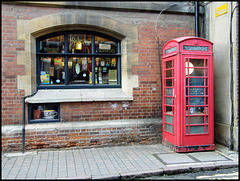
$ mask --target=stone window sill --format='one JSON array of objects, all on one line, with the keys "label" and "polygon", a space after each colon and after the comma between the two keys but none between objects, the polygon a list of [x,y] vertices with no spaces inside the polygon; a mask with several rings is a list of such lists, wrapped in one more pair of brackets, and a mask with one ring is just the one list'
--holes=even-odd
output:
[{"label": "stone window sill", "polygon": [[127,101],[133,100],[133,96],[128,94],[124,93],[122,89],[62,89],[60,90],[39,90],[34,96],[27,98],[26,98],[25,102],[28,103],[50,103],[59,102],[57,103],[64,102],[72,102],[101,101],[124,101],[129,100]]}]

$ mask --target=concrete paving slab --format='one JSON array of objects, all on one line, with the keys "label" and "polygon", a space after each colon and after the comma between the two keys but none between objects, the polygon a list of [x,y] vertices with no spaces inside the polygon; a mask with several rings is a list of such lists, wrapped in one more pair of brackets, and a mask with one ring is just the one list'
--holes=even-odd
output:
[{"label": "concrete paving slab", "polygon": [[195,160],[184,154],[172,153],[168,154],[155,154],[156,157],[165,164],[167,165],[170,164],[174,164],[179,163],[177,164],[186,163],[194,163],[195,161]]},{"label": "concrete paving slab", "polygon": [[228,161],[229,159],[215,152],[196,152],[192,153],[189,153],[188,156],[190,156],[198,161],[202,162],[215,161]]}]

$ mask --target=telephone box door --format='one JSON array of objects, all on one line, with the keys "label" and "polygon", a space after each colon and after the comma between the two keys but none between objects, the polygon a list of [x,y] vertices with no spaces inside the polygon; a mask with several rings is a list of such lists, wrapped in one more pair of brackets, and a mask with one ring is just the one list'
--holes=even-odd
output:
[{"label": "telephone box door", "polygon": [[183,82],[185,89],[183,89],[184,101],[182,105],[184,112],[182,115],[182,119],[184,123],[182,126],[183,134],[182,146],[195,145],[209,145],[214,142],[213,137],[214,133],[213,132],[213,114],[208,114],[213,112],[213,97],[212,93],[213,85],[213,79],[211,71],[213,71],[208,69],[212,66],[211,56],[189,55],[183,55],[182,59],[185,63],[185,67],[182,73],[185,81]]}]

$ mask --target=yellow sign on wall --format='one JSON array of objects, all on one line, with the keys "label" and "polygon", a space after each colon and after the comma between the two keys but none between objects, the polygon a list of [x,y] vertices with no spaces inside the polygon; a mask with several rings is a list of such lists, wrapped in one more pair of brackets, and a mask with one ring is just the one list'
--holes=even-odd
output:
[{"label": "yellow sign on wall", "polygon": [[215,8],[215,17],[217,17],[224,14],[228,12],[228,4],[227,3],[219,7]]}]

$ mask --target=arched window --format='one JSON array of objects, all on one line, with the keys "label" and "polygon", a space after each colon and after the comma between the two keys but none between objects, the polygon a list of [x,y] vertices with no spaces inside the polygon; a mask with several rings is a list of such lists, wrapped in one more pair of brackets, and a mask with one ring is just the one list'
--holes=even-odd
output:
[{"label": "arched window", "polygon": [[47,35],[37,39],[36,55],[37,63],[37,81],[38,89],[84,88],[117,88],[121,87],[121,45],[119,40],[100,33],[81,31],[69,31],[67,32],[61,32]]}]

